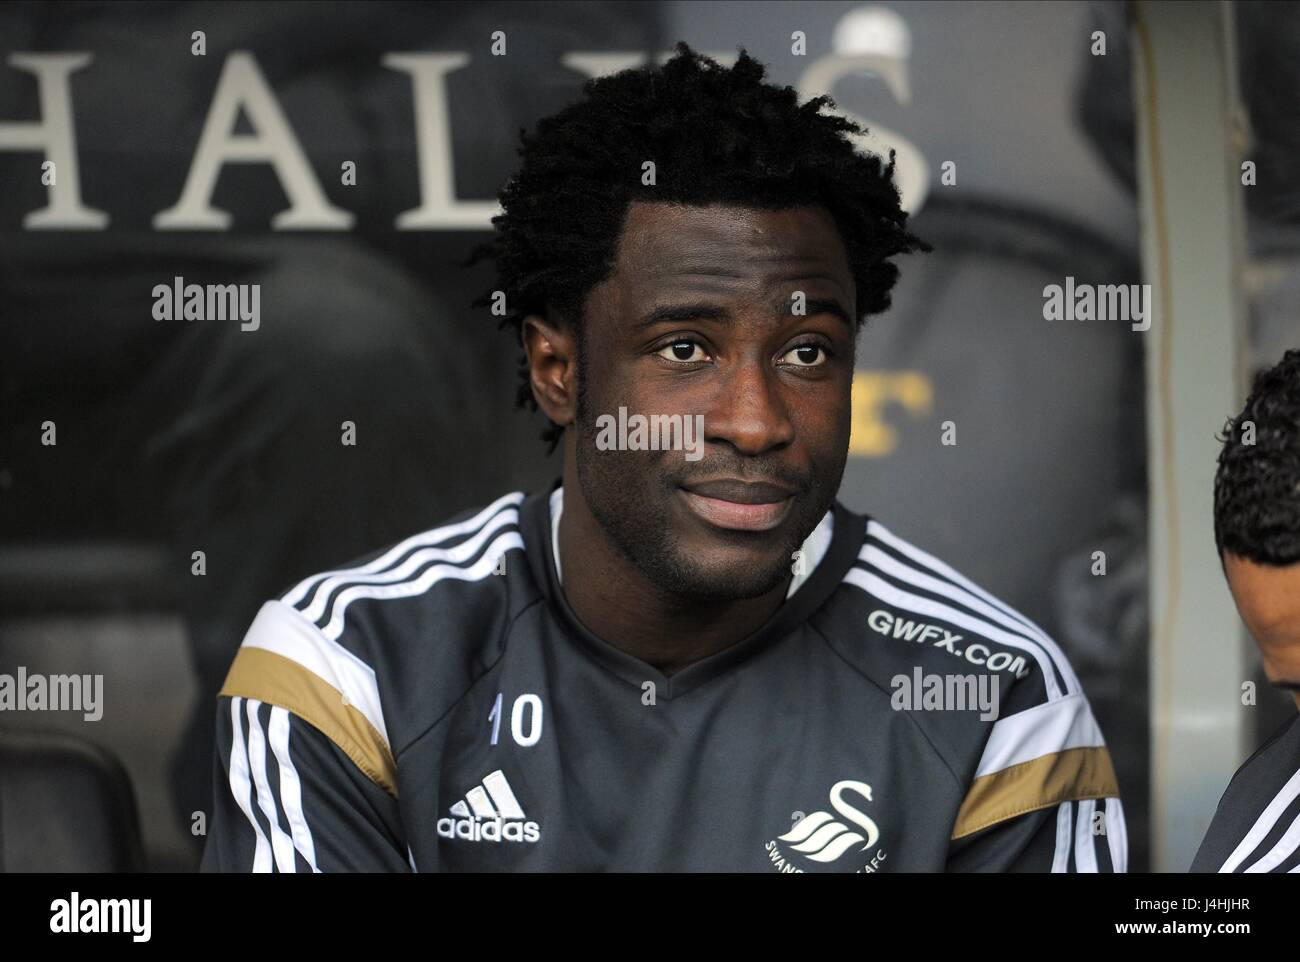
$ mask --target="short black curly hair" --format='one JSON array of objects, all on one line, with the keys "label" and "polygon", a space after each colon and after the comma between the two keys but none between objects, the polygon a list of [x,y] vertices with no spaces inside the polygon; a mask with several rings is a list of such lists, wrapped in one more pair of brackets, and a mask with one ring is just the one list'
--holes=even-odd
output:
[{"label": "short black curly hair", "polygon": [[1214,491],[1215,540],[1221,558],[1226,551],[1259,564],[1285,566],[1300,562],[1300,348],[1287,351],[1276,365],[1257,374],[1242,413],[1228,421],[1218,439],[1225,442],[1218,459]]},{"label": "short black curly hair", "polygon": [[[800,106],[796,90],[764,82],[765,67],[741,48],[735,65],[727,69],[679,41],[675,56],[661,66],[645,66],[586,81],[582,99],[538,123],[534,136],[520,129],[522,165],[498,195],[504,212],[493,218],[494,239],[475,248],[462,266],[492,257],[499,275],[493,288],[472,302],[473,308],[490,305],[497,291],[504,292],[507,312],[500,326],[511,327],[521,345],[523,317],[553,311],[581,338],[584,304],[589,291],[611,273],[626,211],[632,200],[672,202],[698,206],[721,202],[752,209],[779,209],[820,203],[834,217],[854,273],[860,328],[866,316],[887,310],[899,269],[886,258],[930,246],[909,233],[893,176],[895,160],[857,152],[845,134],[866,132],[848,118],[819,112],[834,101],[824,94]],[[522,359],[517,404],[537,410]],[[541,436],[553,451],[563,431],[552,423]],[[642,164],[655,162],[657,184],[642,185]]]}]

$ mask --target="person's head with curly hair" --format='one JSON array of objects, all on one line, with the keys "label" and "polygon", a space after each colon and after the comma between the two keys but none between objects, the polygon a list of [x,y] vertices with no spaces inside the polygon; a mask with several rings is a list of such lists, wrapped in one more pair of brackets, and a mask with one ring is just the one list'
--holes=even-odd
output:
[{"label": "person's head with curly hair", "polygon": [[1257,375],[1242,412],[1225,424],[1214,487],[1214,531],[1217,546],[1237,608],[1260,648],[1266,674],[1272,683],[1291,690],[1300,706],[1300,349],[1288,351],[1277,364]]},{"label": "person's head with curly hair", "polygon": [[[663,66],[650,66],[587,81],[582,99],[521,134],[521,167],[501,192],[495,236],[470,256],[495,260],[498,280],[474,306],[494,306],[524,350],[519,405],[543,410],[551,449],[563,441],[566,510],[587,534],[601,534],[660,588],[681,595],[752,598],[789,576],[790,556],[830,507],[841,480],[847,453],[856,336],[867,316],[887,310],[899,269],[888,259],[900,253],[929,247],[907,231],[892,161],[858,151],[849,135],[865,132],[849,119],[822,109],[834,103],[824,95],[800,104],[796,90],[764,82],[765,68],[742,49],[733,67],[723,67],[681,43]],[[676,450],[655,450],[637,444],[634,416],[681,415]],[[692,454],[685,429],[701,417],[703,436]],[[610,451],[613,424],[634,428]]]}]

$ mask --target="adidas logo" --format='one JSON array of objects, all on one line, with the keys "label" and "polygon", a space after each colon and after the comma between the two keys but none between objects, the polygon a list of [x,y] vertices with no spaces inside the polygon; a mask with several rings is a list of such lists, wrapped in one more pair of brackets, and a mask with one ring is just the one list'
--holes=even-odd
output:
[{"label": "adidas logo", "polygon": [[476,842],[517,842],[536,843],[540,838],[540,826],[526,817],[502,770],[497,770],[485,777],[480,785],[467,792],[465,798],[452,805],[449,810],[451,817],[443,817],[437,821],[437,832],[440,837],[449,839],[458,838]]}]

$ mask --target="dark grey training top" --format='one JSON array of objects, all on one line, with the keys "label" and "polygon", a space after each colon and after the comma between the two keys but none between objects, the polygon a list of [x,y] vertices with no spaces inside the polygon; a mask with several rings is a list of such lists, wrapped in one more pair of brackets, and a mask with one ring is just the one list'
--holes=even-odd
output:
[{"label": "dark grey training top", "polygon": [[1300,715],[1278,731],[1238,769],[1224,792],[1210,826],[1191,867],[1192,872],[1300,872]]},{"label": "dark grey training top", "polygon": [[1036,626],[933,557],[837,503],[803,545],[787,599],[764,626],[734,645],[668,677],[585,630],[564,599],[555,537],[564,494],[557,481],[550,492],[513,493],[341,570],[314,575],[263,607],[248,632],[219,697],[216,800],[203,868],[228,871],[477,870],[880,872],[960,870],[1124,871],[1126,829],[1110,758],[1079,682],[1058,647]]}]

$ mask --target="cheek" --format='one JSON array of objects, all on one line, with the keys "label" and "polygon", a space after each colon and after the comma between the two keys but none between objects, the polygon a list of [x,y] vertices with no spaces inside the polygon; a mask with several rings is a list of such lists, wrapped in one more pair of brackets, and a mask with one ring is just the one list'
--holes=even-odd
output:
[{"label": "cheek", "polygon": [[851,383],[832,387],[828,385],[826,390],[794,398],[790,402],[790,410],[799,435],[807,447],[825,455],[846,456],[851,430]]},{"label": "cheek", "polygon": [[620,384],[619,396],[628,407],[631,413],[653,413],[668,410],[680,404],[689,396],[688,392],[667,390],[660,381],[644,372],[639,376],[629,372],[623,375]]},{"label": "cheek", "polygon": [[592,404],[600,403],[602,413],[615,413],[620,405],[628,408],[629,413],[647,413],[659,409],[655,406],[672,402],[680,392],[678,385],[669,385],[664,377],[656,377],[657,371],[628,345],[613,342],[602,345],[602,350],[587,357],[587,394]]}]

